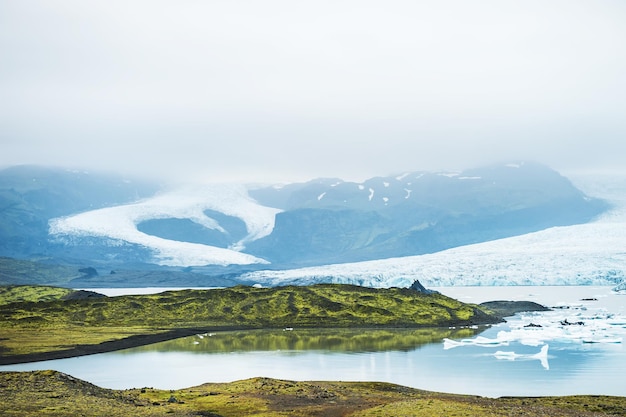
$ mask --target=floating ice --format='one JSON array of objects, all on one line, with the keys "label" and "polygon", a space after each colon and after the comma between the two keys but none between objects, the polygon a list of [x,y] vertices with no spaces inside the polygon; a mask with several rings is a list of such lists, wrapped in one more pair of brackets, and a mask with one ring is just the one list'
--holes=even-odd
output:
[{"label": "floating ice", "polygon": [[543,312],[521,313],[507,319],[507,323],[501,326],[506,329],[498,331],[495,338],[479,337],[458,340],[444,339],[442,348],[447,349],[468,346],[480,346],[484,347],[505,346],[516,344],[527,346],[543,346],[539,353],[531,355],[499,350],[492,354],[498,359],[512,360],[525,359],[539,359],[545,369],[549,369],[547,359],[548,343],[558,343],[562,346],[573,346],[586,344],[587,348],[596,344],[602,345],[609,344],[621,344],[626,336],[626,317],[621,315],[609,312],[602,308],[577,304],[558,304],[558,308]]},{"label": "floating ice", "polygon": [[545,344],[547,345],[543,345],[539,353],[533,354],[519,354],[515,352],[511,351],[498,351],[493,354],[497,359],[514,361],[515,360],[539,360],[544,369],[549,370],[548,353],[549,345]]},{"label": "floating ice", "polygon": [[474,337],[476,338],[457,340],[453,340],[445,337],[443,341],[445,350],[461,346],[466,346],[470,345],[475,346],[489,347],[500,346],[507,346],[509,341],[498,338],[499,339],[492,339],[481,336]]}]

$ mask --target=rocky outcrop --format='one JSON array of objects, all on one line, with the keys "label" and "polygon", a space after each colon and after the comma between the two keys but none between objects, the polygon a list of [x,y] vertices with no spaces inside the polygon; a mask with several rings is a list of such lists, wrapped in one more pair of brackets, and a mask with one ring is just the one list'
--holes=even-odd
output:
[{"label": "rocky outcrop", "polygon": [[428,294],[439,293],[436,291],[427,289],[418,281],[420,280],[415,280],[411,286],[408,288],[424,294]]},{"label": "rocky outcrop", "polygon": [[491,301],[482,303],[479,305],[493,312],[500,317],[509,317],[521,312],[538,311],[549,311],[550,309],[540,304],[529,301],[511,301],[500,300],[496,301]]},{"label": "rocky outcrop", "polygon": [[107,297],[104,295],[93,291],[81,290],[77,290],[62,297],[61,299],[64,300],[75,300]]}]

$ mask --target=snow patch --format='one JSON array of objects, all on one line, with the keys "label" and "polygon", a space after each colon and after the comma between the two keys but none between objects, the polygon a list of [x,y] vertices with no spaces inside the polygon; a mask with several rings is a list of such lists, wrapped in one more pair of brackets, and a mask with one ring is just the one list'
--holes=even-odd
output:
[{"label": "snow patch", "polygon": [[408,173],[404,173],[396,177],[396,180],[400,181],[407,177],[407,176],[411,174],[407,172]]},{"label": "snow patch", "polygon": [[410,196],[412,192],[412,190],[410,189],[406,189],[405,187],[404,191],[407,193],[405,197],[403,198],[407,199],[411,197]]},{"label": "snow patch", "polygon": [[368,200],[371,201],[374,196],[374,189],[370,188],[369,189],[369,193]]},{"label": "snow patch", "polygon": [[324,192],[320,194],[317,198],[318,202],[319,201],[326,195],[326,192]]}]

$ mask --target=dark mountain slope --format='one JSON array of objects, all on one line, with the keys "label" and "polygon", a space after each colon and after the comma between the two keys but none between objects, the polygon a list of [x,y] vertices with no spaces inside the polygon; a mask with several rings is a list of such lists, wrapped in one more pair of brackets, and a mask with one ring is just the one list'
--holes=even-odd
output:
[{"label": "dark mountain slope", "polygon": [[0,170],[0,255],[19,257],[47,254],[50,248],[48,241],[48,221],[53,218],[137,200],[154,194],[158,188],[156,184],[128,180],[123,177],[108,174],[88,173],[56,168],[51,168],[36,166],[16,166]]},{"label": "dark mountain slope", "polygon": [[289,261],[295,264],[314,264],[344,262],[429,253],[453,247],[533,232],[547,228],[588,222],[608,207],[604,202],[590,198],[574,187],[568,179],[543,165],[526,163],[517,165],[502,165],[470,170],[455,174],[440,174],[416,172],[394,177],[374,178],[361,184],[332,180],[321,180],[280,188],[270,187],[252,191],[252,195],[264,204],[273,205],[286,211],[277,215],[275,230],[271,235],[248,246],[247,252],[277,262]]}]

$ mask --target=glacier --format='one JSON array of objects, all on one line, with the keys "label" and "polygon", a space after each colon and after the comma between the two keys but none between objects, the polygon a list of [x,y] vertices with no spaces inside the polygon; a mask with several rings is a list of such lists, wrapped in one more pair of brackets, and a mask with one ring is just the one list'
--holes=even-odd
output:
[{"label": "glacier", "polygon": [[[409,287],[417,278],[425,286],[493,285],[616,285],[626,280],[626,175],[609,175],[569,174],[568,178],[587,195],[609,201],[612,208],[590,223],[561,227],[555,227],[524,235],[454,248],[431,254],[284,270],[271,270],[269,266],[238,276],[239,281],[267,286],[323,282],[348,283],[373,287]],[[205,184],[183,186],[134,203],[99,209],[49,220],[50,237],[81,243],[81,239],[96,238],[111,245],[126,242],[148,248],[152,251],[154,262],[161,265],[179,267],[213,265],[268,265],[265,259],[244,253],[247,244],[270,235],[274,229],[276,215],[283,210],[262,205],[250,196],[248,187],[238,184]],[[141,232],[137,227],[142,221],[173,218],[190,220],[206,228],[224,232],[218,221],[205,211],[211,210],[241,219],[245,223],[246,235],[227,248],[167,239]],[[377,191],[362,184],[357,188],[372,195]],[[326,200],[327,194],[315,196]]]},{"label": "glacier", "polygon": [[417,279],[426,286],[568,285],[616,285],[626,280],[626,177],[622,174],[580,174],[572,173],[569,177],[575,185],[588,195],[606,200],[612,205],[611,209],[590,223],[561,227],[555,227],[519,236],[459,247],[431,254],[285,270],[262,270],[243,274],[239,279],[268,286],[295,284],[309,284],[318,282],[355,284],[372,287],[408,287]]},{"label": "glacier", "polygon": [[[233,184],[210,184],[208,185],[189,185],[171,190],[139,202],[93,210],[65,217],[52,219],[49,223],[49,234],[54,237],[68,237],[72,239],[87,237],[103,238],[110,242],[122,241],[147,247],[153,251],[156,263],[169,266],[232,265],[266,264],[266,260],[241,252],[247,243],[269,235],[274,227],[275,215],[281,210],[260,205],[248,196],[246,186]],[[244,220],[247,231],[247,235],[228,249],[196,243],[184,242],[166,239],[140,232],[136,227],[139,223],[146,220],[172,218],[188,219],[207,228],[223,231],[218,222],[205,214],[204,210],[212,210]]]}]

